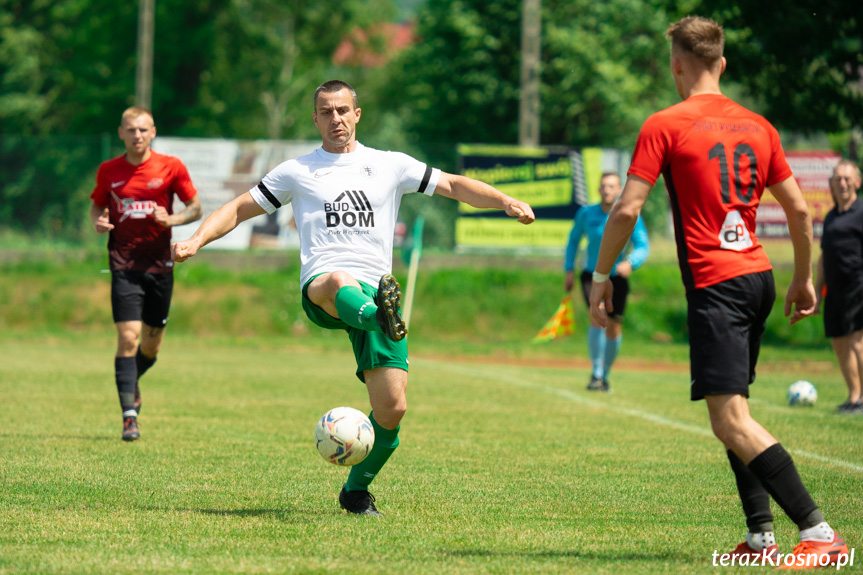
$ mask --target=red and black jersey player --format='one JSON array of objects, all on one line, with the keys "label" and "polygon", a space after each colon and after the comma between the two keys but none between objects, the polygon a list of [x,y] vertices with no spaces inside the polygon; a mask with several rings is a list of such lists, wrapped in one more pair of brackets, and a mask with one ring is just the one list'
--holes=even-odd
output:
[{"label": "red and black jersey player", "polygon": [[[140,107],[131,107],[123,112],[118,133],[125,146],[125,154],[102,163],[98,169],[95,187],[91,195],[90,219],[97,233],[109,233],[108,248],[112,279],[111,290],[112,313],[118,336],[115,363],[115,378],[123,416],[122,440],[133,441],[140,437],[137,419],[141,404],[138,380],[154,363],[162,342],[173,290],[173,264],[170,253],[171,228],[200,219],[202,212],[199,198],[186,168],[178,158],[157,153],[150,147],[156,131],[151,111]],[[182,211],[173,214],[174,195],[186,205]]]},{"label": "red and black jersey player", "polygon": [[786,213],[794,254],[794,274],[786,295],[785,314],[793,324],[814,312],[816,299],[812,279],[812,226],[808,207],[786,161],[777,131],[768,121],[722,95],[719,80],[725,68],[723,28],[711,19],[689,16],[671,25],[667,34],[671,42],[670,69],[682,102],[648,117],[639,134],[624,191],[609,216],[603,236],[590,298],[592,317],[603,326],[611,303],[612,288],[607,275],[629,236],[644,203],[659,175],[663,175],[672,207],[679,262],[687,297],[691,369],[691,400],[705,400],[714,434],[724,445],[734,473],[748,528],[747,538],[731,555],[772,556],[777,551],[769,500],[770,496],[799,527],[801,542],[790,555],[796,567],[823,561],[835,563],[849,548],[826,521],[804,485],[788,452],[750,413],[748,399],[767,317],[776,297],[770,263],[755,234],[755,213],[765,188],[769,189]]}]

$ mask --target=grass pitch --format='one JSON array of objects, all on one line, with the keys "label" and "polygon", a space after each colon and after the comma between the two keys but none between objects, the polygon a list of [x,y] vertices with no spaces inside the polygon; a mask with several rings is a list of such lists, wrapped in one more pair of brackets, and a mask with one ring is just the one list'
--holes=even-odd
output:
[{"label": "grass pitch", "polygon": [[[315,421],[329,408],[346,404],[367,411],[365,389],[355,378],[347,341],[305,348],[286,342],[197,340],[168,335],[157,365],[142,379],[141,440],[128,445],[120,441],[120,414],[113,382],[113,338],[106,336],[3,337],[0,341],[0,573],[337,573],[341,574],[696,573],[713,571],[712,552],[726,552],[743,539],[745,525],[723,449],[710,433],[704,403],[689,403],[687,367],[620,369],[612,374],[613,395],[585,392],[586,369],[437,360],[412,347],[409,408],[401,434],[401,446],[372,487],[384,519],[353,517],[339,510],[336,498],[347,471],[323,462],[312,441]],[[754,413],[792,452],[804,479],[828,519],[854,548],[862,542],[863,419],[833,415],[834,406],[845,398],[838,370],[818,376],[819,402],[814,408],[790,408],[784,403],[787,384],[808,374],[762,367],[751,400]],[[786,553],[795,545],[796,528],[775,508],[780,549]],[[722,568],[722,572],[749,572],[748,568]]]}]

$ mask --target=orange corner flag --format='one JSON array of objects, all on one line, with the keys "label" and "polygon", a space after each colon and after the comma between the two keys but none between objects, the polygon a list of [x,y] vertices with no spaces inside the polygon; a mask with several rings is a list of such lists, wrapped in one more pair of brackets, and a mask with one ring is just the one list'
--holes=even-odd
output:
[{"label": "orange corner flag", "polygon": [[558,308],[549,320],[532,340],[533,343],[545,342],[574,333],[575,327],[575,322],[572,298],[569,294],[563,297],[563,298]]}]

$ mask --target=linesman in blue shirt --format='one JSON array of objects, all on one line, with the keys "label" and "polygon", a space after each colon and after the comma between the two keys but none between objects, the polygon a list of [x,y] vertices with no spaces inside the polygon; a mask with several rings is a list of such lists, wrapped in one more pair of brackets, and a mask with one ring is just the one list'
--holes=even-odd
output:
[{"label": "linesman in blue shirt", "polygon": [[[588,348],[592,366],[592,373],[587,390],[610,392],[608,376],[622,343],[622,324],[629,287],[628,278],[632,271],[638,268],[646,261],[649,251],[648,235],[643,220],[639,216],[629,245],[618,259],[610,277],[613,287],[613,312],[609,313],[608,328],[603,328],[591,320],[588,335]],[[574,285],[574,270],[582,237],[587,235],[587,247],[582,268],[581,281],[584,299],[588,306],[594,271],[605,225],[610,211],[621,192],[621,180],[616,172],[604,172],[601,177],[599,189],[600,203],[580,208],[576,213],[566,250],[564,265],[565,275],[565,292],[570,293]]]}]

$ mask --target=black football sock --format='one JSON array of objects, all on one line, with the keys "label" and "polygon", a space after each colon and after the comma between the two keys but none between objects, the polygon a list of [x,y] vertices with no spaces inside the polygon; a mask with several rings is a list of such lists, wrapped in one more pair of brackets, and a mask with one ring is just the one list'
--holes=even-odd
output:
[{"label": "black football sock", "polygon": [[754,533],[773,532],[773,517],[770,508],[769,494],[758,479],[734,452],[728,449],[727,454],[733,472],[734,472],[739,495],[746,518],[746,522],[749,532]]},{"label": "black football sock", "polygon": [[137,371],[137,379],[140,379],[143,374],[157,361],[157,357],[153,357],[151,358],[143,354],[139,346],[136,353],[135,360]]},{"label": "black football sock", "polygon": [[121,407],[124,413],[130,410],[134,410],[134,394],[137,377],[136,361],[134,357],[115,357],[115,380]]},{"label": "black football sock", "polygon": [[812,527],[823,521],[823,516],[803,484],[789,453],[778,443],[769,447],[750,462],[748,466],[750,470],[760,481],[763,486],[789,517],[802,530]]}]

